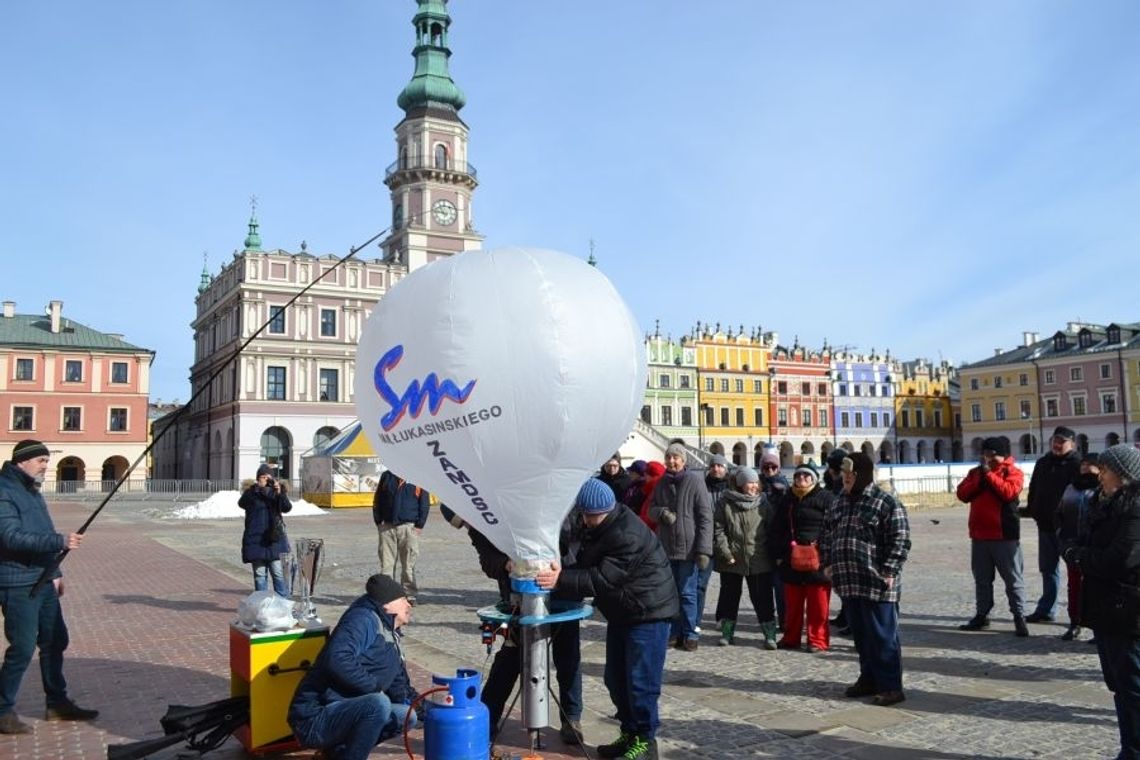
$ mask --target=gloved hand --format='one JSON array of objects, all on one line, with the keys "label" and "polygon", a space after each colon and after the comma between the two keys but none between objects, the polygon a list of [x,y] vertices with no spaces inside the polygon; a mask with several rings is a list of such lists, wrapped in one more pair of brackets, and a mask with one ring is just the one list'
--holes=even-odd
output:
[{"label": "gloved hand", "polygon": [[1079,548],[1074,546],[1069,547],[1063,552],[1062,557],[1065,562],[1072,564],[1076,564],[1080,562]]},{"label": "gloved hand", "polygon": [[703,554],[699,554],[697,560],[697,565],[700,570],[704,570],[708,568],[711,559],[709,555]]},{"label": "gloved hand", "polygon": [[675,523],[677,518],[676,513],[670,510],[664,510],[661,515],[659,522],[665,525],[672,525]]}]

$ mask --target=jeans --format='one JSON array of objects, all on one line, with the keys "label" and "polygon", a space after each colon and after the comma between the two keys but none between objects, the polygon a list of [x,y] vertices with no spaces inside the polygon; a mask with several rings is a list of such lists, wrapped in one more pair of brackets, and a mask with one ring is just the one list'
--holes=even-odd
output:
[{"label": "jeans", "polygon": [[698,569],[697,621],[696,625],[699,627],[702,620],[706,602],[707,590],[713,571],[713,563],[710,559],[708,566],[703,570]]},{"label": "jeans", "polygon": [[54,584],[46,583],[33,598],[29,594],[31,586],[0,588],[0,611],[3,615],[5,636],[9,644],[0,667],[0,716],[13,711],[23,676],[29,665],[35,649],[39,646],[39,662],[42,682],[48,707],[67,702],[67,688],[63,673],[63,654],[69,643],[69,637]]},{"label": "jeans", "polygon": [[849,624],[859,657],[860,667],[860,681],[872,683],[879,693],[902,690],[901,644],[899,635],[897,602],[879,602],[857,597],[849,597],[844,600]]},{"label": "jeans", "polygon": [[674,638],[682,638],[686,640],[696,640],[700,637],[695,630],[698,624],[698,611],[697,606],[699,571],[696,562],[692,560],[672,560],[670,563],[675,583],[680,596],[681,614],[680,618],[673,621],[670,635]]},{"label": "jeans", "polygon": [[275,593],[284,597],[289,596],[289,590],[284,578],[282,563],[278,560],[256,560],[251,563],[253,570],[255,591],[268,590],[267,574],[271,576]]},{"label": "jeans", "polygon": [[653,739],[659,724],[658,708],[670,628],[668,620],[628,625],[608,624],[606,634],[606,656],[604,670],[604,681],[617,712],[621,730],[648,739]]},{"label": "jeans", "polygon": [[1038,563],[1038,568],[1042,576],[1042,594],[1036,605],[1035,612],[1039,615],[1043,615],[1051,618],[1055,617],[1057,601],[1061,578],[1060,561],[1061,550],[1060,541],[1054,530],[1038,528],[1038,544],[1039,548]]},{"label": "jeans", "polygon": [[995,578],[995,573],[1000,574],[1004,582],[1011,613],[1015,618],[1023,615],[1024,603],[1023,561],[1019,542],[1015,540],[973,540],[971,544],[971,567],[975,582],[976,614],[982,617],[987,617],[994,604],[993,586]]},{"label": "jeans", "polygon": [[1097,630],[1096,635],[1097,649],[1106,686],[1113,693],[1122,750],[1118,756],[1121,760],[1140,760],[1140,639],[1131,636],[1107,633]]},{"label": "jeans", "polygon": [[[409,705],[393,705],[386,694],[379,692],[327,703],[313,718],[292,726],[303,746],[327,749],[339,760],[363,760],[369,756],[373,747],[386,739],[401,733],[410,709]],[[417,726],[416,715],[412,712],[409,727]]]}]

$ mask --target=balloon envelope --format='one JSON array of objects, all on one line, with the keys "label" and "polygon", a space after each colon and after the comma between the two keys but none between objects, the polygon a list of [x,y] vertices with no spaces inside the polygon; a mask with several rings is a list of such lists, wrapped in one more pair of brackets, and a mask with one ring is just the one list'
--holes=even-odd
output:
[{"label": "balloon envelope", "polygon": [[357,354],[355,399],[358,415],[381,460],[393,473],[430,491],[514,559],[556,559],[560,525],[583,481],[627,439],[644,399],[646,365],[641,332],[630,311],[607,278],[580,259],[550,250],[512,248],[464,253],[435,262],[408,275],[379,302],[364,327]]}]

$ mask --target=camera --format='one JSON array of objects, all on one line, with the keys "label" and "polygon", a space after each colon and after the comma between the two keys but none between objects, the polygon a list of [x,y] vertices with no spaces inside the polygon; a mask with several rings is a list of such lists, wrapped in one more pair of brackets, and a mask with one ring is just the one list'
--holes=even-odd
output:
[{"label": "camera", "polygon": [[266,486],[272,488],[275,484],[275,479],[271,476],[267,476],[265,483]]}]

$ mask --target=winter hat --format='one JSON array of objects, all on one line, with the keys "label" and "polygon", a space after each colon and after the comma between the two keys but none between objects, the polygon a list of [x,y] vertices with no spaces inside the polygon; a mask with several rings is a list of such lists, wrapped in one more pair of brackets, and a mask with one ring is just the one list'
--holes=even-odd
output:
[{"label": "winter hat", "polygon": [[1099,461],[1100,455],[1096,452],[1088,452],[1081,458],[1080,462],[1083,464],[1087,464],[1091,466],[1101,466]]},{"label": "winter hat", "polygon": [[627,470],[641,476],[645,474],[647,467],[647,462],[643,460],[634,460]]},{"label": "winter hat", "polygon": [[260,477],[263,475],[272,475],[272,469],[269,464],[263,463],[258,468],[256,472],[256,477]]},{"label": "winter hat", "polygon": [[780,460],[778,455],[772,451],[767,451],[761,456],[760,467],[771,464],[780,467]]},{"label": "winter hat", "polygon": [[1069,440],[1073,440],[1076,438],[1076,434],[1072,429],[1065,426],[1057,426],[1053,432],[1052,437],[1057,438],[1058,437]]},{"label": "winter hat", "polygon": [[796,468],[794,472],[793,477],[800,475],[807,475],[812,479],[813,483],[818,482],[819,478],[817,469],[810,463],[803,463]]},{"label": "winter hat", "polygon": [[382,607],[395,600],[405,597],[407,594],[400,584],[389,576],[382,574],[374,574],[366,581],[366,594],[377,604]]},{"label": "winter hat", "polygon": [[1100,454],[1098,464],[1103,469],[1109,469],[1127,481],[1140,481],[1140,450],[1129,444],[1119,444],[1110,447]]},{"label": "winter hat", "polygon": [[827,467],[834,469],[838,469],[841,467],[843,459],[849,455],[845,448],[839,447],[832,451],[828,456],[826,460]]},{"label": "winter hat", "polygon": [[659,478],[665,473],[665,467],[661,462],[655,461],[649,461],[646,466],[646,476],[650,479]]},{"label": "winter hat", "polygon": [[1010,456],[1010,444],[1005,438],[997,437],[992,437],[983,439],[982,446],[982,452],[990,451],[999,456],[1004,457]]},{"label": "winter hat", "polygon": [[854,472],[855,478],[851,491],[851,495],[859,495],[873,482],[874,472],[874,464],[870,457],[861,452],[854,452],[845,457],[841,469],[845,472]]},{"label": "winter hat", "polygon": [[676,456],[686,459],[686,452],[684,446],[679,443],[672,443],[667,448],[665,452],[665,457]]},{"label": "winter hat", "polygon": [[14,465],[41,456],[50,456],[50,452],[46,445],[39,441],[32,439],[25,439],[16,443],[12,451],[11,460]]},{"label": "winter hat", "polygon": [[753,468],[749,467],[740,467],[734,474],[734,482],[737,487],[741,487],[749,483],[759,483],[759,476]]},{"label": "winter hat", "polygon": [[729,465],[728,460],[722,455],[718,454],[714,454],[710,460],[710,467],[713,465],[719,465],[723,466],[727,469]]},{"label": "winter hat", "polygon": [[581,486],[575,501],[575,506],[579,508],[583,514],[602,514],[611,511],[617,505],[613,491],[607,484],[596,478],[590,478]]}]

